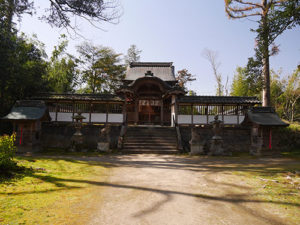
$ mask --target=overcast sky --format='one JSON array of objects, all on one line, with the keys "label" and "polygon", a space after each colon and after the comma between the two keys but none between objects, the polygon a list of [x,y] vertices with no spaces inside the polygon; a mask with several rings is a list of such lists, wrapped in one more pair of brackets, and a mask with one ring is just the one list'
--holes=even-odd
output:
[{"label": "overcast sky", "polygon": [[[141,51],[141,61],[173,62],[176,71],[185,68],[198,78],[188,87],[201,95],[215,95],[216,83],[209,63],[202,55],[203,50],[207,48],[218,52],[221,64],[220,69],[225,83],[227,75],[231,82],[237,66],[245,66],[249,57],[254,55],[255,35],[249,28],[256,28],[257,23],[248,19],[236,20],[229,20],[224,12],[224,0],[201,1],[197,0],[120,0],[123,13],[119,23],[115,25],[104,23],[100,25],[105,31],[94,28],[84,21],[76,20],[81,29],[80,33],[87,40],[99,45],[112,47],[118,53],[126,53],[131,44],[135,44]],[[288,31],[275,40],[280,46],[279,55],[270,58],[271,66],[274,70],[282,70],[282,77],[291,73],[300,62],[300,26]],[[39,21],[36,17],[24,16],[22,21],[17,27],[28,35],[37,34],[39,40],[45,43],[47,52],[49,56],[54,46],[58,41],[58,37],[67,31],[51,27],[45,23]],[[75,46],[86,40],[82,38],[78,37],[70,41],[68,52],[75,54]],[[41,12],[38,8],[36,12]]]}]

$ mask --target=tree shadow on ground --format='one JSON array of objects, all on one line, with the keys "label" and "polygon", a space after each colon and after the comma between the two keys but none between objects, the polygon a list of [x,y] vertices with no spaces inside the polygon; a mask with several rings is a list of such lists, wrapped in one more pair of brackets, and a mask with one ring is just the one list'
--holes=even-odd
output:
[{"label": "tree shadow on ground", "polygon": [[[299,168],[299,162],[293,161],[266,159],[253,159],[206,157],[169,156],[167,155],[142,157],[126,155],[109,155],[101,157],[50,157],[44,156],[29,158],[24,158],[30,160],[44,159],[56,161],[63,160],[72,162],[99,166],[109,168],[125,167],[136,168],[152,168],[174,170],[185,170],[195,172],[200,172],[206,175],[213,173],[220,173],[236,171],[244,171],[253,172],[260,175],[272,173],[281,173],[287,170],[287,161],[292,168]],[[0,193],[0,195],[18,195],[38,193],[45,193],[50,192],[84,188],[79,184],[87,184],[102,187],[116,188],[121,190],[126,189],[148,192],[159,194],[165,196],[162,200],[155,203],[150,207],[139,211],[133,216],[138,217],[148,214],[159,209],[163,205],[172,200],[175,195],[197,198],[200,201],[208,201],[216,204],[221,203],[228,203],[238,205],[243,210],[249,214],[263,219],[275,224],[283,224],[275,219],[266,218],[258,213],[249,208],[244,205],[246,203],[269,203],[279,205],[300,207],[300,203],[296,203],[287,201],[271,200],[266,200],[258,199],[256,194],[238,194],[232,193],[224,195],[199,193],[195,192],[188,192],[149,187],[98,181],[83,179],[66,179],[48,175],[41,171],[29,170],[21,176],[32,177],[55,185],[56,189],[52,188],[47,190],[7,193]],[[228,182],[222,182],[211,180],[208,175],[205,179],[214,186],[221,186],[229,188],[240,188],[245,190],[250,187]]]}]

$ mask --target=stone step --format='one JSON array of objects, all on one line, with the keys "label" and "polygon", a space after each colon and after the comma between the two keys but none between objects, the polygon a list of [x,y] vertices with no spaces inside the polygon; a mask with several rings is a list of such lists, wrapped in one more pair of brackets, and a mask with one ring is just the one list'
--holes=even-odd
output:
[{"label": "stone step", "polygon": [[125,138],[123,139],[128,140],[136,140],[151,141],[161,140],[168,141],[172,141],[177,140],[177,138],[173,136],[166,137],[162,137],[148,136],[136,136],[138,137],[130,136],[125,136]]},{"label": "stone step", "polygon": [[168,133],[164,134],[157,134],[153,133],[145,134],[141,133],[137,133],[135,134],[127,134],[124,136],[133,137],[146,137],[150,136],[163,138],[166,137],[176,137],[176,134],[166,134]]},{"label": "stone step", "polygon": [[177,148],[177,138],[176,133],[174,128],[166,127],[128,127],[127,131],[124,138],[123,148],[122,152],[130,154],[174,154],[178,153]]},{"label": "stone step", "polygon": [[131,154],[176,154],[179,152],[176,150],[161,150],[145,149],[124,149],[126,148],[122,149],[122,153]]},{"label": "stone step", "polygon": [[157,141],[141,141],[131,140],[129,141],[125,140],[124,142],[125,144],[136,145],[146,145],[150,146],[155,145],[176,145],[177,143],[177,141],[163,141],[165,140]]},{"label": "stone step", "polygon": [[124,148],[127,149],[155,149],[159,150],[168,149],[175,149],[177,148],[176,145],[164,145],[166,146],[158,145],[152,145],[154,146],[146,145],[138,145],[124,144]]}]

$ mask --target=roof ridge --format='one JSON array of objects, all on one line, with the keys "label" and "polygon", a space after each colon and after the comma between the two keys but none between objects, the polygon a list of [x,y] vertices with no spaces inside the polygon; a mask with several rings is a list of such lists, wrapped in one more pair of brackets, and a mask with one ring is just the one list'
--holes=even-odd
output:
[{"label": "roof ridge", "polygon": [[142,67],[147,66],[152,67],[150,66],[154,67],[152,66],[161,67],[171,67],[173,64],[173,62],[131,62],[130,65],[130,67],[137,67],[141,66]]}]

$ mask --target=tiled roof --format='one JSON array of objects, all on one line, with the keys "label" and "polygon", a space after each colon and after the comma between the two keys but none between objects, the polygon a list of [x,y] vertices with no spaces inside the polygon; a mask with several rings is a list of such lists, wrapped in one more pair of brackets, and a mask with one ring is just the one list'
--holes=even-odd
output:
[{"label": "tiled roof", "polygon": [[255,107],[253,108],[248,110],[247,114],[246,115],[245,121],[250,122],[263,126],[286,126],[290,125],[282,121],[275,111],[272,107]]},{"label": "tiled roof", "polygon": [[177,101],[180,103],[189,103],[208,104],[260,104],[261,102],[255,97],[247,97],[227,96],[183,96]]},{"label": "tiled roof", "polygon": [[176,81],[174,71],[174,67],[172,62],[132,62],[128,67],[126,73],[125,79],[123,80],[132,80],[132,81],[145,76],[145,74],[150,70],[154,77],[158,77],[164,81]]},{"label": "tiled roof", "polygon": [[[11,110],[9,114],[2,118],[2,119],[7,120],[37,120],[41,119],[44,115],[49,113],[48,112],[45,104],[43,101],[23,100],[21,101],[17,101],[13,108]],[[48,118],[50,118],[49,116],[48,114]]]},{"label": "tiled roof", "polygon": [[38,96],[31,97],[31,99],[48,100],[80,100],[89,101],[87,100],[96,101],[109,101],[122,102],[125,100],[124,99],[116,95],[110,94],[65,94],[47,93],[42,93]]}]

